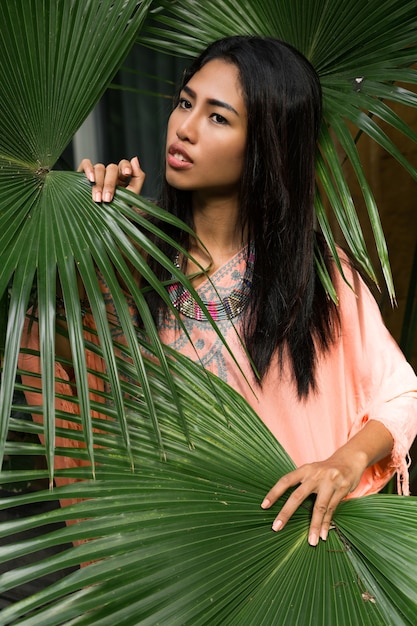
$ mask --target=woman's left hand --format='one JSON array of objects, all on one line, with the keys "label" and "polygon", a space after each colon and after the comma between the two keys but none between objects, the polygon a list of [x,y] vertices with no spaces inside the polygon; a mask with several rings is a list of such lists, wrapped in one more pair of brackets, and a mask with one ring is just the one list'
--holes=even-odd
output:
[{"label": "woman's left hand", "polygon": [[272,529],[276,531],[281,530],[296,510],[310,494],[316,494],[308,537],[309,545],[316,546],[320,538],[326,540],[334,512],[340,501],[357,487],[366,468],[375,462],[387,456],[392,451],[393,439],[388,430],[379,422],[372,420],[366,424],[364,428],[326,460],[303,465],[282,477],[266,495],[261,505],[265,509],[270,508],[290,487],[296,487],[273,522]]},{"label": "woman's left hand", "polygon": [[267,494],[262,504],[262,508],[270,508],[289,488],[299,485],[292,493],[274,521],[272,529],[276,531],[280,530],[284,527],[288,520],[309,495],[316,494],[316,498],[313,510],[308,539],[310,545],[316,546],[320,538],[326,540],[335,509],[345,496],[355,489],[359,482],[364,469],[362,465],[358,468],[353,468],[349,461],[345,462],[332,457],[325,461],[307,464],[282,477]]}]

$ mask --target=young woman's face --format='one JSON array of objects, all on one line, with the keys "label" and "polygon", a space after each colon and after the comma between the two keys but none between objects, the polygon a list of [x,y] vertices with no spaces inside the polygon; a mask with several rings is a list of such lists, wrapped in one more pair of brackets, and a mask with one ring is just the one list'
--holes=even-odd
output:
[{"label": "young woman's face", "polygon": [[203,66],[189,81],[180,94],[179,103],[172,113],[168,123],[166,153],[166,178],[168,183],[176,189],[189,190],[206,199],[215,198],[227,198],[237,195],[242,174],[247,132],[247,116],[239,79],[237,66],[219,59],[214,59]]}]

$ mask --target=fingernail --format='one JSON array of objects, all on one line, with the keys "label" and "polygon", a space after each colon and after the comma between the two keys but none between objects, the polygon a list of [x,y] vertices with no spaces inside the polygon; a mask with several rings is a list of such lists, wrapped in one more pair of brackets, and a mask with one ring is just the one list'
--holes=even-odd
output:
[{"label": "fingernail", "polygon": [[320,533],[320,538],[324,541],[326,541],[328,536],[328,531],[324,529],[322,529]]},{"label": "fingernail", "polygon": [[107,192],[105,193],[103,198],[104,202],[108,202],[107,203],[111,201],[112,197],[111,198],[111,193],[109,192]]},{"label": "fingernail", "polygon": [[280,530],[282,528],[283,524],[284,523],[280,520],[275,520],[272,526],[272,530],[276,532]]},{"label": "fingernail", "polygon": [[95,183],[95,180],[94,173],[90,172],[88,175],[88,178],[91,183]]},{"label": "fingernail", "polygon": [[130,175],[130,170],[127,166],[125,169],[124,167],[123,174],[126,176]]},{"label": "fingernail", "polygon": [[101,202],[101,192],[97,191],[96,190],[93,194],[94,201],[97,202]]},{"label": "fingernail", "polygon": [[265,498],[261,504],[261,508],[267,508],[269,507],[271,503],[270,503],[269,499]]},{"label": "fingernail", "polygon": [[311,532],[308,538],[308,543],[312,546],[317,546],[318,542],[318,538],[316,534]]}]

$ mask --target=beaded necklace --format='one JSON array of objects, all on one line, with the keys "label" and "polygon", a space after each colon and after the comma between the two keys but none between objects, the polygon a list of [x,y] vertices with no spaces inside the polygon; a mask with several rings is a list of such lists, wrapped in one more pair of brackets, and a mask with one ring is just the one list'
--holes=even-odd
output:
[{"label": "beaded necklace", "polygon": [[[220,299],[207,301],[201,300],[214,321],[220,321],[232,319],[241,314],[249,299],[250,291],[252,285],[252,281],[255,257],[254,246],[251,244],[249,252],[245,275],[239,288],[233,289],[230,294]],[[202,308],[187,289],[181,284],[177,282],[168,287],[169,296],[174,307],[183,315],[191,319],[204,322],[209,321]],[[173,263],[179,268],[178,260],[179,255],[178,252]]]}]

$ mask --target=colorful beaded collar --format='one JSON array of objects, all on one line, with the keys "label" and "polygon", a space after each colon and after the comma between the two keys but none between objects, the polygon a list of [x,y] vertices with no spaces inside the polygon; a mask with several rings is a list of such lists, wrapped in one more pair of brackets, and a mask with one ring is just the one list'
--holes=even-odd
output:
[{"label": "colorful beaded collar", "polygon": [[[201,300],[214,321],[220,321],[233,319],[242,313],[248,301],[252,284],[253,272],[255,257],[253,244],[250,248],[245,275],[239,288],[233,289],[230,294],[224,297],[209,301]],[[176,282],[168,287],[169,296],[174,307],[184,316],[199,321],[209,321],[203,309],[187,289],[180,283]],[[178,266],[178,254],[174,262]]]}]

